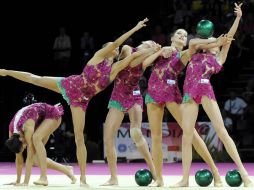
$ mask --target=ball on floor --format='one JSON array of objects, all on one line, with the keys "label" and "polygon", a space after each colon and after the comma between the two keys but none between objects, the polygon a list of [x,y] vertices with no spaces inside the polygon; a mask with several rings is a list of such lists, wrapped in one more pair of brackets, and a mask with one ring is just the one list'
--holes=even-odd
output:
[{"label": "ball on floor", "polygon": [[213,175],[212,174],[209,170],[205,169],[200,169],[202,170],[198,170],[195,175],[195,179],[196,183],[200,186],[205,187],[210,185],[213,179]]},{"label": "ball on floor", "polygon": [[241,185],[242,183],[242,179],[240,174],[238,170],[234,169],[235,170],[229,170],[226,175],[225,178],[226,181],[229,186],[233,187],[237,187]]},{"label": "ball on floor", "polygon": [[135,179],[136,183],[140,186],[145,186],[149,185],[152,181],[153,178],[151,172],[147,169],[141,169],[137,171],[135,175]]}]

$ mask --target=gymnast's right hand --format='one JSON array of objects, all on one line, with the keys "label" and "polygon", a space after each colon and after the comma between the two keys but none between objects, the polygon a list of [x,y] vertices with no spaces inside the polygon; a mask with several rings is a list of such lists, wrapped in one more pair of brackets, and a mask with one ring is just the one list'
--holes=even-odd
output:
[{"label": "gymnast's right hand", "polygon": [[7,75],[7,71],[4,69],[0,69],[0,76],[6,76]]},{"label": "gymnast's right hand", "polygon": [[168,58],[172,56],[171,55],[176,51],[176,48],[169,46],[171,47],[164,47],[162,48],[163,52],[161,54],[164,58]]},{"label": "gymnast's right hand", "polygon": [[146,24],[145,24],[148,20],[148,18],[145,18],[145,19],[139,22],[137,22],[139,23],[135,26],[136,30],[138,30],[146,26]]}]

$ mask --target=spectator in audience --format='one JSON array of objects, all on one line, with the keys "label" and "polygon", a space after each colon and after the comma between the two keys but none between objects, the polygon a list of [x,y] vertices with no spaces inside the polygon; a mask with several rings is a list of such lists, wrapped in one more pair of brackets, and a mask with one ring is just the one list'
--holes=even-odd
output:
[{"label": "spectator in audience", "polygon": [[54,51],[54,61],[56,62],[57,70],[63,74],[68,69],[68,65],[71,57],[71,41],[70,37],[66,34],[66,31],[64,27],[61,27],[59,30],[60,33],[59,36],[55,38],[53,49]]},{"label": "spectator in audience", "polygon": [[80,45],[82,53],[83,59],[84,62],[86,63],[91,57],[91,56],[94,52],[94,40],[92,36],[90,36],[89,32],[84,32],[84,33],[80,41]]},{"label": "spectator in audience", "polygon": [[248,102],[246,103],[249,103],[253,97],[254,95],[254,79],[250,79],[247,84],[246,89],[246,90],[243,94],[244,99]]},{"label": "spectator in audience", "polygon": [[232,118],[233,122],[233,126],[232,131],[233,135],[236,135],[237,125],[237,121],[243,117],[245,110],[247,106],[247,103],[241,98],[236,96],[236,92],[235,91],[231,91],[230,94],[230,98],[225,102],[224,109],[227,112],[228,116]]},{"label": "spectator in audience", "polygon": [[222,115],[224,123],[224,124],[228,132],[231,133],[233,125],[233,122],[231,118],[227,116],[227,114],[225,110],[223,110]]}]

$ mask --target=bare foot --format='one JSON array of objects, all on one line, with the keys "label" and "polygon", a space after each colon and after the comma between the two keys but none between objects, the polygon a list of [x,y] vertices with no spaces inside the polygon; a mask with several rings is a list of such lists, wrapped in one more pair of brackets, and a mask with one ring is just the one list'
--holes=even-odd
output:
[{"label": "bare foot", "polygon": [[223,187],[223,183],[219,174],[215,175],[214,176],[214,187]]},{"label": "bare foot", "polygon": [[223,183],[219,174],[219,173],[217,169],[214,171],[212,171],[214,178],[214,187],[222,187],[223,185]]},{"label": "bare foot", "polygon": [[39,180],[32,182],[36,185],[39,185],[48,186],[48,180],[46,179],[42,179],[40,178]]},{"label": "bare foot", "polygon": [[116,178],[110,178],[107,182],[101,185],[102,186],[113,186],[118,185],[118,179]]},{"label": "bare foot", "polygon": [[6,70],[4,69],[0,69],[0,76],[6,76],[7,74],[6,75]]},{"label": "bare foot", "polygon": [[214,179],[214,187],[223,187],[223,181],[222,183],[221,179],[217,180]]},{"label": "bare foot", "polygon": [[244,187],[253,187],[253,184],[251,180],[250,180],[248,175],[246,174],[247,175],[243,175],[242,178],[244,185]]},{"label": "bare foot", "polygon": [[152,184],[148,185],[151,187],[163,187],[164,185],[164,184],[163,180],[160,180],[159,179],[155,180]]},{"label": "bare foot", "polygon": [[152,174],[153,180],[156,181],[157,179],[156,173],[155,170],[150,170]]},{"label": "bare foot", "polygon": [[187,181],[181,180],[181,181],[175,184],[176,185],[169,186],[173,188],[184,187],[188,187],[189,186],[189,182]]},{"label": "bare foot", "polygon": [[84,177],[80,177],[80,186],[86,187],[90,187],[89,186],[86,182],[86,178]]},{"label": "bare foot", "polygon": [[66,166],[66,167],[69,172],[67,176],[71,179],[71,184],[75,184],[77,180],[74,174],[73,167],[71,166]]}]

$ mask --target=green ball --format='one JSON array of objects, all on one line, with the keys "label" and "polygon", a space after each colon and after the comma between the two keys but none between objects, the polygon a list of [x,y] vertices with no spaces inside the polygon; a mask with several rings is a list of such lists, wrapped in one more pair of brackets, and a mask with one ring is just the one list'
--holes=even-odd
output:
[{"label": "green ball", "polygon": [[198,170],[195,175],[195,179],[196,183],[200,186],[205,187],[210,185],[213,179],[213,175],[212,174],[209,170],[205,169],[200,169],[202,170]]},{"label": "green ball", "polygon": [[197,35],[202,38],[208,38],[212,36],[214,31],[214,25],[211,21],[207,20],[202,20],[197,24],[196,31]]},{"label": "green ball", "polygon": [[228,171],[225,177],[225,179],[228,185],[232,187],[237,187],[241,185],[242,183],[242,179],[240,174],[238,170],[235,169],[233,170]]},{"label": "green ball", "polygon": [[136,183],[140,186],[147,186],[151,183],[153,178],[151,172],[149,170],[145,169],[141,169],[137,171],[135,175],[135,179]]}]

